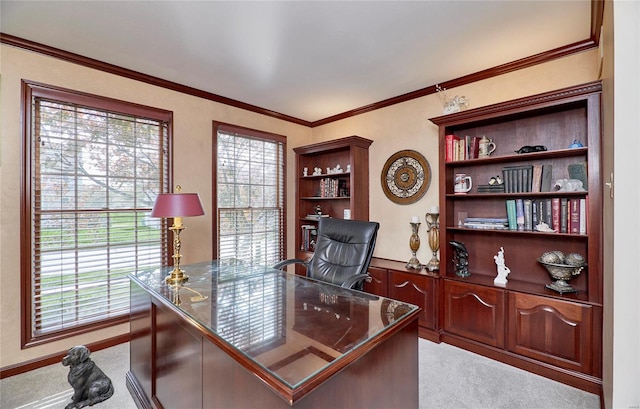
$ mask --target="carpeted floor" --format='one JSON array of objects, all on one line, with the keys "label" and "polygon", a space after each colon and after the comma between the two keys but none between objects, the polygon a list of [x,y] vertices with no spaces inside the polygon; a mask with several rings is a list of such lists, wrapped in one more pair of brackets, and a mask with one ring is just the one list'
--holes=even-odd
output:
[{"label": "carpeted floor", "polygon": [[[437,344],[421,339],[419,343],[420,375],[420,409],[482,409],[513,408],[534,409],[596,409],[600,407],[598,396],[568,386],[445,344]],[[0,381],[0,407],[4,409],[25,408],[64,408],[69,401],[73,391],[67,381],[68,368],[57,364],[5,379]],[[125,385],[125,378],[129,362],[128,343],[92,353],[92,360],[114,381],[115,393],[111,398],[94,406],[98,409],[132,409],[136,407]]]}]

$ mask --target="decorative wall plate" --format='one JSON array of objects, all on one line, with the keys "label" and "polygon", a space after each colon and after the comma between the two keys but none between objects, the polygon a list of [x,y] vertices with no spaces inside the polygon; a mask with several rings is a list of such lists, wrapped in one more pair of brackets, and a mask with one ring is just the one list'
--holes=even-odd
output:
[{"label": "decorative wall plate", "polygon": [[399,204],[410,204],[419,200],[428,190],[431,180],[431,171],[429,163],[423,155],[416,151],[412,150],[403,150],[394,154],[388,159],[383,167],[381,175],[381,182],[383,190],[386,196],[392,201]]}]

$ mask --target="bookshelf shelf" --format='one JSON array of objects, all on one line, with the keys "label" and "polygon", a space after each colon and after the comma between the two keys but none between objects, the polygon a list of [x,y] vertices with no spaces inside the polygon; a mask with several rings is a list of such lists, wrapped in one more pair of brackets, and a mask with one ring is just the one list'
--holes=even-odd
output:
[{"label": "bookshelf shelf", "polygon": [[[592,392],[601,384],[602,309],[603,297],[602,251],[601,115],[601,83],[597,81],[555,91],[430,119],[439,128],[440,252],[442,338],[463,347]],[[553,280],[548,272],[537,260],[542,254],[553,251],[581,254],[588,263],[581,273],[571,278],[570,284],[578,293],[561,293],[545,288]],[[508,218],[508,201],[520,201],[530,216],[535,212],[537,217],[528,219],[556,223],[563,214],[567,224],[573,218],[575,225],[585,229],[572,231],[568,224],[562,232],[538,232],[533,223],[499,229],[465,227],[465,221]],[[452,140],[473,141],[487,136],[497,147],[490,157],[450,161]],[[457,277],[451,241],[463,242],[468,251],[468,267],[471,277]],[[502,247],[504,251],[505,264],[510,270],[505,286],[493,284],[498,270],[494,258]],[[560,179],[572,179],[580,175],[585,191],[559,191],[553,186]],[[468,194],[454,194],[456,173],[472,177],[473,187]],[[496,176],[518,180],[501,191],[477,192],[480,184],[485,191],[492,189]],[[518,154],[522,147],[544,145],[547,151]],[[552,214],[547,210],[559,203],[560,210]],[[575,139],[585,146],[569,149]],[[535,168],[540,192],[532,182]],[[542,181],[540,169],[547,173],[546,185]],[[571,213],[571,203],[579,207],[579,212]]]},{"label": "bookshelf shelf", "polygon": [[447,231],[464,233],[465,232],[471,232],[474,234],[484,234],[482,233],[491,234],[518,235],[523,235],[548,236],[550,240],[563,239],[588,239],[589,235],[585,234],[567,233],[546,232],[532,231],[522,231],[502,229],[479,229],[460,227],[446,227]]},{"label": "bookshelf shelf", "polygon": [[588,196],[588,191],[562,192],[554,191],[556,192],[531,192],[509,193],[478,193],[456,194],[450,193],[445,195],[447,199],[458,200],[467,200],[490,199],[501,198],[503,199],[519,197],[546,197],[550,198],[555,197],[579,197]]},{"label": "bookshelf shelf", "polygon": [[588,147],[583,147],[579,148],[563,149],[550,150],[546,151],[521,154],[511,154],[497,155],[486,158],[480,158],[445,162],[445,167],[455,167],[463,164],[466,166],[486,166],[487,164],[496,163],[527,162],[533,162],[538,160],[578,156],[584,156],[588,151]]}]

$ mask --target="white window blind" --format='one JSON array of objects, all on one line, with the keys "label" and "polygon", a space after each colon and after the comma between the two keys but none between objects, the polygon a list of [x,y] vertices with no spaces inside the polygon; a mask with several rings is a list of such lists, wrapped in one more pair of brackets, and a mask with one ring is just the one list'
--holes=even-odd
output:
[{"label": "white window blind", "polygon": [[[160,264],[167,259],[167,230],[162,227],[162,219],[151,219],[149,214],[157,194],[167,191],[169,174],[169,121],[148,118],[41,96],[36,91],[30,98],[31,113],[28,139],[30,156],[27,172],[30,176],[29,196],[30,266],[23,276],[29,274],[29,320],[27,339],[32,341],[102,323],[119,318],[127,318],[129,311],[129,273]],[[99,99],[95,105],[105,105]],[[56,96],[65,97],[63,92]]]},{"label": "white window blind", "polygon": [[223,125],[217,127],[217,176],[217,207],[218,243],[217,254],[219,259],[237,259],[248,263],[264,265],[273,265],[284,258],[285,189],[284,185],[285,165],[285,146],[284,137]]}]

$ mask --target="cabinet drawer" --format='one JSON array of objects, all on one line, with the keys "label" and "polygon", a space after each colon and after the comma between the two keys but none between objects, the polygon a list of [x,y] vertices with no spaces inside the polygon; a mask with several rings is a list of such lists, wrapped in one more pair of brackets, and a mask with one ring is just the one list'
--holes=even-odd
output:
[{"label": "cabinet drawer", "polygon": [[504,348],[505,308],[505,290],[446,280],[444,284],[444,323],[443,327],[446,332],[458,335],[500,348]]},{"label": "cabinet drawer", "polygon": [[426,328],[435,329],[436,323],[436,290],[437,286],[434,278],[422,275],[392,270],[389,270],[389,287],[388,285],[389,298],[395,299],[414,304],[421,307],[422,311],[419,318],[419,325]]},{"label": "cabinet drawer", "polygon": [[387,274],[387,270],[385,269],[373,267],[369,267],[368,272],[371,277],[371,282],[364,282],[364,291],[373,294],[385,297],[389,296],[388,295]]},{"label": "cabinet drawer", "polygon": [[513,352],[561,367],[586,373],[591,373],[593,365],[592,354],[593,356],[591,336],[593,321],[593,306],[572,302],[552,299],[528,294],[510,293],[509,298],[509,324],[508,349]]}]

